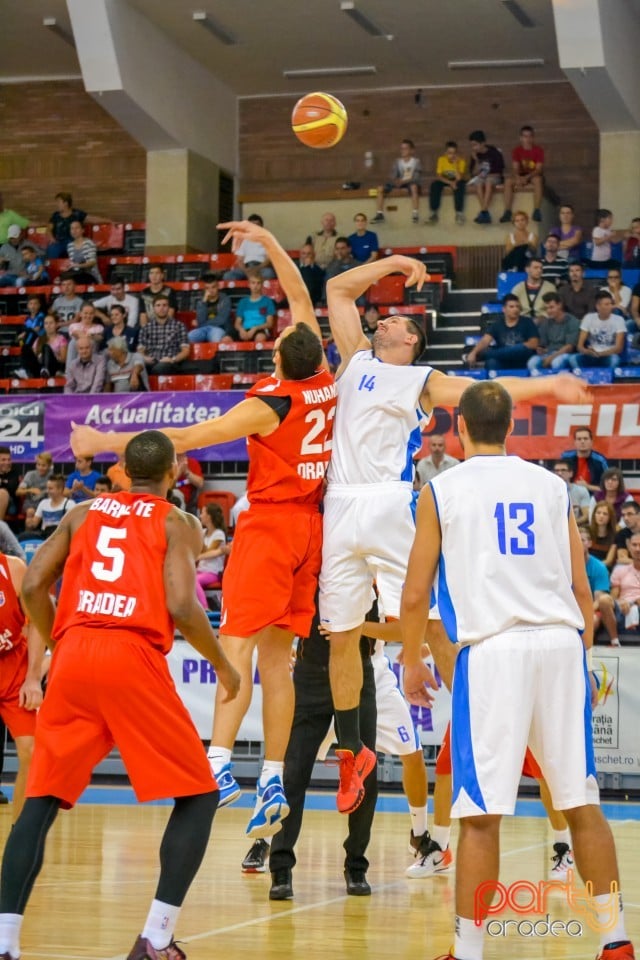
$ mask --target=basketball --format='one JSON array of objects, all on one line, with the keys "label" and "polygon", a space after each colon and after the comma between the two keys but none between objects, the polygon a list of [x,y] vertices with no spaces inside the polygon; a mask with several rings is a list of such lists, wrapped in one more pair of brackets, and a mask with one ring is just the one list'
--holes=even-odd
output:
[{"label": "basketball", "polygon": [[298,139],[307,146],[318,149],[324,149],[332,147],[340,141],[346,131],[348,123],[348,117],[344,106],[337,98],[325,93],[315,92],[304,96],[296,104],[293,109],[291,122],[293,131]]}]

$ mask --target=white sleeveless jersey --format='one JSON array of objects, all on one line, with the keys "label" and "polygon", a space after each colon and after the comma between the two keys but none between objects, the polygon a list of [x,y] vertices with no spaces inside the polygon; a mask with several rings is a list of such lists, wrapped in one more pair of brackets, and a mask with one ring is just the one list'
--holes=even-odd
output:
[{"label": "white sleeveless jersey", "polygon": [[475,456],[433,479],[430,484],[436,502],[442,537],[437,586],[437,599],[442,621],[451,639],[464,643],[475,642],[508,630],[561,623],[579,629],[585,625],[573,593],[568,526],[569,501],[567,485],[553,473],[514,456]]},{"label": "white sleeveless jersey", "polygon": [[328,475],[329,483],[354,485],[403,481],[413,482],[413,456],[422,444],[418,422],[426,416],[420,407],[420,395],[433,368],[427,366],[394,365],[377,359],[371,351],[358,351],[352,358],[336,382],[338,401],[334,426],[332,454]]}]

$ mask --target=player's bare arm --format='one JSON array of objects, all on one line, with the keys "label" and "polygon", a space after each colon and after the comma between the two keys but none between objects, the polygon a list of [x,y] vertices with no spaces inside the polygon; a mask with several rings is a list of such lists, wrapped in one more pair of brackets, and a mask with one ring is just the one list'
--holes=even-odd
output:
[{"label": "player's bare arm", "polygon": [[[507,377],[495,380],[507,390],[515,401],[532,399],[543,396],[551,396],[564,403],[589,403],[591,396],[587,387],[579,378],[571,374],[560,374],[547,377],[529,378]],[[456,406],[463,392],[469,385],[469,378],[444,375],[439,371],[435,371],[429,376],[421,397],[421,404],[427,412],[435,406]]]},{"label": "player's bare arm", "polygon": [[330,279],[327,283],[327,301],[331,331],[342,360],[341,368],[345,366],[357,351],[370,349],[371,344],[363,332],[359,313],[355,302],[370,286],[389,274],[402,273],[406,276],[405,286],[415,285],[419,290],[428,276],[425,265],[421,261],[400,255],[395,255],[354,268]]},{"label": "player's bare arm", "polygon": [[195,562],[201,548],[201,528],[195,517],[173,508],[166,521],[167,549],[164,565],[164,579],[167,607],[175,624],[188,642],[213,665],[220,682],[227,692],[225,701],[234,699],[239,690],[240,677],[225,655],[202,607],[196,598],[195,587]]},{"label": "player's bare arm", "polygon": [[[27,623],[26,630],[28,657],[27,674],[19,692],[19,705],[29,710],[37,709],[42,701],[42,690],[40,682],[41,666],[45,648],[44,643],[32,624]],[[25,613],[27,613],[21,594],[27,566],[19,557],[7,556],[6,560],[11,580]]]}]

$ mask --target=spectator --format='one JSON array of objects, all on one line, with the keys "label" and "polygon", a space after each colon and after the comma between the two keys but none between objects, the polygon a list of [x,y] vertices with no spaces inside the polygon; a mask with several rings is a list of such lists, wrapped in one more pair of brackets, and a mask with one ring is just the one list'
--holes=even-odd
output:
[{"label": "spectator", "polygon": [[84,303],[75,322],[69,324],[69,333],[70,339],[67,357],[67,369],[77,356],[77,343],[79,339],[88,338],[92,341],[96,353],[104,346],[104,327],[96,319],[94,306],[90,303]]},{"label": "spectator", "polygon": [[263,281],[260,275],[251,273],[249,277],[249,285],[250,295],[241,299],[236,306],[236,313],[235,328],[241,340],[246,341],[262,342],[273,339],[276,310],[276,306],[273,300],[263,294]]},{"label": "spectator", "polygon": [[564,306],[567,312],[582,320],[586,314],[592,312],[595,308],[595,296],[596,290],[584,278],[584,267],[578,263],[569,263],[569,281],[560,288],[560,295]]},{"label": "spectator", "polygon": [[[25,556],[24,551],[15,535],[13,533],[7,523],[0,521],[0,551],[6,555],[16,556],[25,561]],[[0,733],[0,743],[4,745],[4,737]],[[4,802],[0,800],[0,804]]]},{"label": "spectator", "polygon": [[196,593],[202,606],[207,610],[208,605],[204,589],[219,587],[221,583],[227,549],[226,542],[226,528],[222,509],[218,503],[207,503],[199,510],[199,517],[203,527],[203,550],[197,559],[196,574]]},{"label": "spectator", "polygon": [[112,492],[112,484],[111,479],[107,476],[100,476],[96,481],[94,488],[94,497],[100,496]]},{"label": "spectator", "polygon": [[23,326],[23,330],[18,336],[17,341],[21,348],[21,367],[15,370],[15,376],[22,379],[30,377],[36,378],[40,376],[41,367],[36,354],[37,345],[44,332],[44,323],[45,317],[40,296],[36,294],[28,296],[27,305],[27,314]]},{"label": "spectator", "polygon": [[628,550],[628,541],[632,534],[637,532],[640,533],[640,505],[633,499],[629,499],[622,504],[621,511],[621,519],[624,526],[620,529],[616,535],[616,545],[618,549],[616,559],[617,564],[626,564],[632,562]]},{"label": "spectator", "polygon": [[[223,280],[241,280],[248,279],[250,273],[258,273],[262,279],[271,279],[275,277],[275,273],[271,265],[267,251],[260,241],[249,239],[244,239],[236,251],[234,266],[223,274]],[[247,219],[263,228],[263,218],[257,214],[252,214]]]},{"label": "spectator", "polygon": [[102,278],[98,268],[97,259],[97,246],[92,240],[85,236],[82,222],[74,218],[70,225],[71,240],[67,247],[68,261],[64,269],[72,273],[77,282],[87,284],[102,284]]},{"label": "spectator", "polygon": [[466,357],[467,364],[472,367],[480,356],[484,359],[486,370],[507,369],[525,369],[530,358],[535,355],[539,342],[538,330],[534,321],[528,316],[521,316],[520,302],[515,294],[507,294],[503,299],[503,316],[493,321],[487,331]]},{"label": "spectator", "polygon": [[545,294],[542,299],[546,310],[546,316],[539,321],[538,326],[540,341],[536,355],[529,360],[528,367],[531,373],[544,369],[549,369],[555,373],[570,366],[569,357],[576,352],[580,329],[580,322],[577,318],[566,312],[558,293],[554,291]]},{"label": "spectator", "polygon": [[593,609],[594,615],[594,635],[601,622],[610,637],[610,646],[619,646],[618,629],[615,612],[615,603],[610,591],[610,581],[609,572],[605,564],[590,553],[592,545],[591,535],[588,527],[581,524],[579,531],[583,547],[586,571],[594,603]]},{"label": "spectator", "polygon": [[[630,310],[632,294],[632,289],[622,283],[622,273],[619,267],[609,267],[607,275],[607,285],[600,288],[610,293],[614,304],[614,311],[626,319],[630,317]],[[631,321],[631,327],[635,329],[635,324]],[[629,332],[635,332],[631,328]]]},{"label": "spectator", "polygon": [[542,274],[543,280],[553,283],[557,288],[562,284],[568,282],[569,268],[566,259],[559,256],[559,238],[554,234],[549,234],[546,239],[544,245],[544,255],[542,259],[543,269]]},{"label": "spectator", "polygon": [[315,252],[315,260],[319,267],[324,270],[329,263],[333,258],[336,239],[337,238],[336,223],[336,219],[333,213],[328,212],[322,215],[321,220],[321,225],[322,229],[317,233],[307,237],[306,244],[312,244]]},{"label": "spectator", "polygon": [[611,576],[611,590],[616,606],[616,617],[620,632],[637,629],[640,618],[640,533],[635,531],[629,539],[627,545],[632,562],[616,566]]},{"label": "spectator", "polygon": [[523,314],[537,320],[543,318],[546,314],[546,306],[543,298],[549,293],[556,293],[554,285],[542,279],[543,264],[541,258],[535,257],[530,260],[526,267],[527,278],[515,285],[511,292],[518,299]]},{"label": "spectator", "polygon": [[40,501],[36,507],[34,523],[36,529],[39,528],[44,538],[48,538],[57,528],[66,513],[76,505],[76,501],[70,498],[65,488],[65,480],[62,474],[54,473],[48,478],[46,488],[47,496]]},{"label": "spectator", "polygon": [[86,213],[79,209],[74,208],[71,193],[62,192],[55,195],[56,209],[49,219],[52,242],[48,245],[46,253],[48,258],[62,258],[68,255],[68,246],[72,239],[71,232],[71,223],[76,220],[83,224],[87,219]]},{"label": "spectator", "polygon": [[231,301],[228,295],[220,290],[220,279],[217,273],[210,272],[203,274],[201,279],[204,284],[204,289],[202,299],[196,306],[196,328],[188,331],[188,339],[190,343],[217,343],[223,340],[229,341],[233,339],[233,323],[231,317]]},{"label": "spectator", "polygon": [[110,283],[111,293],[92,302],[97,316],[106,326],[110,323],[110,310],[113,305],[117,304],[123,307],[128,328],[137,328],[140,305],[139,298],[125,292],[125,283],[123,278],[117,275],[112,275]]},{"label": "spectator", "polygon": [[7,241],[0,246],[0,286],[8,286],[13,287],[21,285],[26,277],[26,266],[21,249],[21,233],[20,228],[14,225],[9,227]]},{"label": "spectator", "polygon": [[73,277],[66,273],[62,275],[60,284],[61,292],[54,300],[49,311],[54,314],[57,320],[59,330],[63,332],[67,332],[70,324],[75,321],[85,301],[76,293],[76,284]]},{"label": "spectator", "polygon": [[368,219],[364,213],[357,213],[354,217],[354,221],[356,225],[356,230],[347,238],[353,256],[359,264],[370,262],[377,260],[379,255],[379,244],[377,234],[373,231],[367,229]]},{"label": "spectator", "polygon": [[629,232],[626,236],[623,249],[623,261],[625,266],[630,267],[640,267],[640,217],[632,219]]},{"label": "spectator", "polygon": [[381,315],[378,307],[374,304],[366,304],[363,317],[363,330],[367,337],[371,340],[376,332]]},{"label": "spectator", "polygon": [[569,490],[569,497],[572,508],[577,521],[588,523],[589,517],[589,507],[590,499],[589,492],[584,485],[573,482],[574,470],[573,463],[567,459],[556,460],[553,468],[554,472],[566,482]]},{"label": "spectator", "polygon": [[640,282],[633,287],[630,309],[631,313],[631,318],[633,322],[633,326],[630,325],[633,333],[637,334],[640,327]]},{"label": "spectator", "polygon": [[590,552],[604,563],[609,571],[614,567],[617,550],[616,539],[617,522],[614,508],[608,502],[604,501],[596,505],[589,525],[589,529],[592,542]]},{"label": "spectator", "polygon": [[334,258],[328,265],[325,272],[326,280],[327,280],[359,265],[358,261],[353,257],[349,240],[345,237],[338,237],[335,244]]},{"label": "spectator", "polygon": [[46,285],[50,283],[49,275],[47,271],[44,257],[31,242],[22,243],[21,252],[24,264],[24,276],[23,281],[25,285]]},{"label": "spectator", "polygon": [[114,337],[119,337],[124,338],[130,351],[135,352],[138,339],[139,329],[128,325],[126,321],[126,315],[124,306],[120,303],[113,303],[109,310],[109,323],[103,330],[103,341],[106,347]]},{"label": "spectator", "polygon": [[172,317],[169,298],[161,292],[154,297],[152,310],[154,315],[141,329],[138,344],[138,353],[142,355],[149,372],[155,375],[162,374],[180,373],[183,362],[188,358],[190,350],[186,328],[182,322]]},{"label": "spectator", "polygon": [[67,364],[66,373],[66,384],[64,388],[64,393],[99,393],[103,390],[106,377],[106,360],[104,354],[94,354],[94,346],[92,340],[88,337],[82,337],[76,341],[77,358]]},{"label": "spectator", "polygon": [[8,238],[8,231],[11,226],[16,226],[22,230],[29,226],[29,220],[12,210],[5,208],[3,195],[0,192],[0,245],[5,244]]},{"label": "spectator", "polygon": [[40,501],[45,495],[47,491],[47,482],[53,472],[52,455],[48,452],[42,452],[35,457],[35,469],[26,472],[16,491],[18,496],[22,497],[22,511],[26,513],[27,509],[31,508],[35,509]]},{"label": "spectator", "polygon": [[508,222],[511,218],[511,209],[514,192],[525,189],[532,184],[534,193],[534,208],[532,216],[533,221],[540,222],[542,218],[541,213],[541,207],[544,187],[544,148],[534,143],[534,128],[528,125],[523,125],[520,130],[520,143],[512,150],[512,175],[505,180],[504,196],[505,210],[500,222]]},{"label": "spectator", "polygon": [[41,366],[40,375],[46,377],[54,377],[65,370],[68,347],[68,340],[58,329],[56,318],[49,313],[44,319],[44,333],[38,344],[38,359]]},{"label": "spectator", "polygon": [[128,342],[124,336],[114,336],[108,342],[106,350],[108,355],[105,388],[105,392],[112,392],[123,393],[145,391],[149,391],[149,383],[144,358],[136,352],[130,352]]},{"label": "spectator", "polygon": [[19,511],[19,504],[17,498],[17,489],[21,480],[20,469],[12,463],[11,450],[5,446],[0,446],[0,520],[5,520],[12,516],[17,515]]},{"label": "spectator", "polygon": [[173,320],[177,307],[177,301],[175,293],[166,283],[164,269],[158,265],[151,266],[148,273],[149,285],[143,289],[140,295],[139,326],[144,327],[148,321],[155,318],[155,298],[161,293],[169,304],[168,316]]},{"label": "spectator", "polygon": [[131,480],[126,472],[124,464],[124,453],[118,457],[118,462],[108,468],[106,475],[110,480],[112,484],[112,492],[129,491],[131,486]]},{"label": "spectator", "polygon": [[623,318],[613,313],[613,300],[610,293],[601,290],[595,297],[596,312],[587,314],[581,321],[577,353],[571,356],[570,363],[574,370],[592,367],[614,368],[620,364],[621,355],[625,347],[626,326]]},{"label": "spectator", "polygon": [[411,139],[402,139],[400,146],[400,156],[394,162],[391,170],[390,179],[385,185],[377,186],[377,211],[371,223],[384,222],[384,208],[385,198],[394,190],[406,191],[410,195],[412,204],[412,221],[417,224],[419,217],[418,213],[421,180],[422,176],[422,163],[415,153],[415,145]]},{"label": "spectator", "polygon": [[315,250],[312,243],[306,243],[300,248],[298,266],[303,280],[308,291],[313,305],[316,306],[323,301],[324,292],[325,272],[315,261]]},{"label": "spectator", "polygon": [[570,262],[579,260],[581,252],[581,246],[583,238],[583,229],[579,226],[575,225],[574,220],[575,216],[573,206],[569,204],[564,204],[560,206],[559,217],[560,222],[559,226],[552,228],[551,233],[559,238],[559,257]]},{"label": "spectator", "polygon": [[185,508],[188,512],[196,514],[197,509],[197,500],[199,492],[204,487],[204,479],[201,465],[195,458],[189,457],[184,453],[177,456],[178,470],[174,487],[184,496]]},{"label": "spectator", "polygon": [[496,186],[503,182],[504,176],[504,161],[502,153],[499,149],[486,143],[486,138],[483,130],[475,130],[469,136],[471,151],[471,158],[469,166],[470,178],[467,186],[475,189],[480,207],[480,211],[474,221],[479,224],[488,224],[492,223],[489,207]]},{"label": "spectator", "polygon": [[591,255],[591,266],[595,269],[608,269],[612,267],[620,267],[619,261],[612,259],[612,243],[622,240],[622,235],[612,229],[613,215],[610,210],[603,208],[596,212],[597,223],[592,232],[592,239],[593,247]]},{"label": "spectator", "polygon": [[536,255],[539,243],[537,234],[529,228],[529,217],[525,211],[517,211],[513,218],[513,228],[507,236],[505,247],[506,252],[500,268],[505,271],[513,270],[519,272],[524,272],[532,256]]},{"label": "spectator", "polygon": [[598,503],[607,502],[613,507],[618,524],[621,519],[621,511],[625,502],[633,501],[633,497],[626,491],[624,477],[622,471],[616,467],[609,467],[604,471],[600,480],[600,489],[594,492],[589,505],[589,512],[590,518]]},{"label": "spectator", "polygon": [[93,458],[77,456],[75,462],[76,469],[68,475],[64,488],[64,494],[72,499],[76,503],[80,503],[93,497],[95,484],[101,476],[99,472],[93,469]]},{"label": "spectator", "polygon": [[437,223],[439,218],[438,213],[441,203],[442,194],[445,189],[449,189],[453,192],[455,215],[455,221],[459,226],[465,223],[464,208],[467,168],[466,160],[459,155],[456,141],[450,140],[445,145],[445,153],[438,157],[436,168],[436,179],[430,184],[430,207],[431,213],[427,222],[433,224]]},{"label": "spectator", "polygon": [[572,465],[574,482],[583,486],[591,493],[596,492],[599,488],[600,481],[603,473],[608,468],[608,463],[605,457],[593,449],[593,437],[591,429],[585,426],[576,428],[574,435],[574,449],[563,453],[561,457]]},{"label": "spectator", "polygon": [[417,461],[415,473],[414,488],[418,490],[435,477],[458,464],[459,460],[447,454],[443,434],[433,433],[428,436],[429,455]]}]

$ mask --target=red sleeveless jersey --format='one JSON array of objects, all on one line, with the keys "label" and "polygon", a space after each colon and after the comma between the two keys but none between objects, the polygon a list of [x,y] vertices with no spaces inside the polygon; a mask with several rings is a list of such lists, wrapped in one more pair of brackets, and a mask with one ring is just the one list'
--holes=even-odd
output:
[{"label": "red sleeveless jersey", "polygon": [[322,368],[313,376],[304,380],[279,380],[272,376],[260,381],[247,393],[247,397],[289,397],[291,401],[290,409],[277,429],[268,436],[251,435],[248,439],[250,465],[247,484],[247,494],[251,503],[291,503],[318,504],[321,498],[324,478],[331,454],[331,442],[336,404],[336,390],[333,376]]},{"label": "red sleeveless jersey", "polygon": [[0,552],[0,654],[4,653],[24,645],[26,641],[23,630],[26,618],[12,580],[7,556]]},{"label": "red sleeveless jersey", "polygon": [[63,580],[53,632],[55,641],[62,639],[66,631],[78,628],[103,634],[137,634],[150,644],[166,653],[172,647],[174,627],[166,605],[164,586],[164,561],[167,547],[165,521],[172,507],[166,500],[152,495],[122,492],[98,497],[93,500],[84,520],[72,538],[70,552],[65,565]]}]

